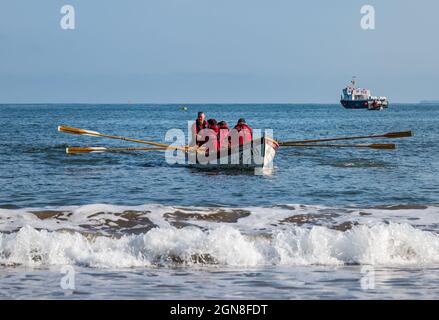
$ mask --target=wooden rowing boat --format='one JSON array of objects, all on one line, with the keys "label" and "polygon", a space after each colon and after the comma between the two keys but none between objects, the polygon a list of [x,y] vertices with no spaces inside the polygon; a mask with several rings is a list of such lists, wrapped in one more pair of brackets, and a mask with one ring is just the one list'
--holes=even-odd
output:
[{"label": "wooden rowing boat", "polygon": [[[388,150],[397,148],[395,144],[320,144],[324,142],[364,139],[381,138],[401,138],[414,136],[412,131],[392,132],[388,133],[363,136],[343,137],[278,142],[268,137],[264,137],[255,139],[249,143],[231,148],[226,148],[209,154],[207,147],[203,147],[197,148],[193,146],[176,146],[168,144],[105,134],[94,131],[77,128],[63,126],[59,126],[57,131],[73,134],[108,138],[144,144],[155,147],[133,148],[134,147],[125,148],[89,147],[70,147],[65,150],[70,154],[103,152],[140,151],[163,151],[167,152],[171,151],[172,155],[170,161],[166,160],[170,164],[188,164],[196,167],[205,168],[222,168],[255,169],[255,174],[265,174],[273,169],[273,161],[279,146],[285,147],[304,148],[367,148]],[[183,155],[181,156],[177,154],[178,159],[174,159],[174,151]],[[262,172],[257,170],[262,168]]]},{"label": "wooden rowing boat", "polygon": [[225,148],[211,154],[207,155],[203,152],[188,152],[187,159],[190,166],[201,168],[223,168],[246,169],[267,169],[273,167],[273,161],[279,146],[278,142],[267,137],[261,137],[263,138],[255,139],[249,143],[231,148]]}]

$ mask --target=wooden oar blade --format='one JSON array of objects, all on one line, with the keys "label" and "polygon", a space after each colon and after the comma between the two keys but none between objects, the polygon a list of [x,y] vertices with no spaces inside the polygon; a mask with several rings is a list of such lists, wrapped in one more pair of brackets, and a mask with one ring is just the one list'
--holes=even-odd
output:
[{"label": "wooden oar blade", "polygon": [[62,126],[58,126],[58,131],[61,132],[73,134],[84,135],[92,136],[96,136],[100,135],[100,133],[95,131],[88,130],[77,128]]},{"label": "wooden oar blade", "polygon": [[333,148],[363,148],[384,149],[395,149],[397,145],[393,144],[285,144],[284,147],[297,147],[316,148],[320,147]]},{"label": "wooden oar blade", "polygon": [[378,149],[396,149],[396,144],[372,144],[368,145],[369,148]]},{"label": "wooden oar blade", "polygon": [[[92,136],[97,137],[101,137],[120,140],[127,141],[144,144],[151,145],[164,148],[170,148],[179,150],[187,152],[188,146],[172,146],[168,144],[142,140],[125,137],[109,135],[104,134],[94,131],[77,128],[62,126],[58,126],[58,131],[72,134]],[[117,151],[115,150],[111,150],[107,149],[106,151]]]},{"label": "wooden oar blade", "polygon": [[401,132],[394,132],[388,133],[384,135],[383,136],[387,138],[397,138],[412,137],[413,135],[412,131],[405,131]]},{"label": "wooden oar blade", "polygon": [[332,141],[351,140],[363,139],[380,138],[400,138],[409,137],[413,136],[413,135],[412,131],[405,131],[401,132],[394,132],[378,135],[361,136],[349,137],[327,138],[319,139],[307,140],[293,141],[279,142],[279,145],[284,146],[286,146],[292,144],[304,144],[311,143],[328,142]]},{"label": "wooden oar blade", "polygon": [[69,154],[92,153],[101,153],[107,151],[107,148],[103,147],[68,147],[70,148],[66,148],[66,153]]}]

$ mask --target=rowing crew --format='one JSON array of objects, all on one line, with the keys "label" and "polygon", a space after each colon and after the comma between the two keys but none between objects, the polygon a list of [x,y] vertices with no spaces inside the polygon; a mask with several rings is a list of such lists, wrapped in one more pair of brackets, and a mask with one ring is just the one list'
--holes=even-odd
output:
[{"label": "rowing crew", "polygon": [[243,145],[252,141],[253,137],[253,133],[251,127],[247,125],[245,119],[241,118],[232,130],[229,129],[228,124],[224,121],[217,122],[215,119],[210,119],[206,121],[204,112],[198,112],[198,116],[192,128],[192,137],[196,137],[192,139],[192,145],[202,146],[206,147],[210,150],[214,150],[218,151],[218,149],[235,147],[239,145]]}]

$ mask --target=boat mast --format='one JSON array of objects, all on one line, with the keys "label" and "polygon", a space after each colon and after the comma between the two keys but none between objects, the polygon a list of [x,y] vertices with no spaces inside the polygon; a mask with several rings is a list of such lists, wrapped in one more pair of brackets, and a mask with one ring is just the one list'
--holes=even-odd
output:
[{"label": "boat mast", "polygon": [[353,76],[351,82],[352,87],[355,88],[356,88],[356,76]]}]

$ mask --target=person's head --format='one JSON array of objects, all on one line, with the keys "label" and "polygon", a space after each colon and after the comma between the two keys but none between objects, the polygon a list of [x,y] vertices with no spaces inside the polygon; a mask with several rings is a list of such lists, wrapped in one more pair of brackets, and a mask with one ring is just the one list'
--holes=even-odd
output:
[{"label": "person's head", "polygon": [[198,113],[197,120],[204,121],[205,119],[205,113],[201,111],[199,112]]},{"label": "person's head", "polygon": [[239,125],[246,124],[246,122],[244,118],[240,118],[237,123]]},{"label": "person's head", "polygon": [[218,127],[221,129],[223,129],[227,128],[228,130],[228,125],[225,121],[221,121],[218,123]]},{"label": "person's head", "polygon": [[208,122],[209,128],[212,127],[217,127],[217,123],[216,119],[210,119],[206,122]]}]

